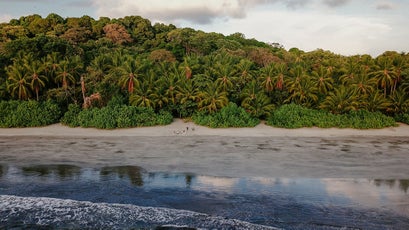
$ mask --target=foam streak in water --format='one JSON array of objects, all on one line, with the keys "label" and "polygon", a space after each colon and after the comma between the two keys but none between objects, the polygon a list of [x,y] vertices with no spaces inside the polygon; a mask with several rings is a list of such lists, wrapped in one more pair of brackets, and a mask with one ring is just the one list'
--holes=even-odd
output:
[{"label": "foam streak in water", "polygon": [[49,198],[23,197],[4,195],[0,195],[0,228],[4,228],[31,226],[47,226],[55,228],[106,228],[113,229],[136,228],[153,228],[164,225],[187,226],[194,228],[215,229],[277,229],[272,227],[256,225],[241,221],[232,219],[226,219],[222,217],[215,217],[204,214],[188,211],[163,208],[145,207],[123,204],[94,203],[90,202]]}]

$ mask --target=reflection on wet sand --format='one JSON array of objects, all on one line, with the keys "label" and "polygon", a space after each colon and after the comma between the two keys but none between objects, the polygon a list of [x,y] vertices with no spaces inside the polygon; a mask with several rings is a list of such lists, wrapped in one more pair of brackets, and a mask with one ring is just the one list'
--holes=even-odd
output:
[{"label": "reflection on wet sand", "polygon": [[72,178],[81,174],[81,168],[76,166],[70,165],[37,165],[33,166],[30,166],[22,167],[23,174],[27,175],[36,174],[40,176],[58,175],[59,177],[63,179],[67,179]]},{"label": "reflection on wet sand", "polygon": [[0,178],[2,178],[3,174],[6,174],[6,168],[2,165],[0,165]]},{"label": "reflection on wet sand", "polygon": [[100,172],[100,175],[103,177],[111,176],[112,175],[117,174],[120,179],[127,177],[130,180],[131,184],[135,185],[140,187],[144,185],[143,177],[142,174],[144,171],[141,167],[135,166],[117,166],[113,167],[103,167]]},{"label": "reflection on wet sand", "polygon": [[375,185],[379,187],[380,186],[386,185],[390,187],[391,188],[395,187],[397,184],[399,188],[400,189],[404,192],[407,193],[409,188],[409,179],[402,179],[398,180],[388,179],[390,180],[375,179],[374,182]]},{"label": "reflection on wet sand", "polygon": [[[104,167],[92,170],[99,172],[100,178],[92,178],[100,181],[115,180],[115,175],[120,179],[128,179],[133,186],[144,187],[146,181],[150,184],[169,186],[184,183],[182,187],[199,189],[204,188],[211,188],[226,191],[233,190],[247,192],[245,191],[254,189],[253,185],[258,188],[261,187],[269,188],[276,187],[285,187],[308,186],[308,183],[324,184],[327,191],[331,194],[348,193],[349,189],[342,189],[346,187],[353,188],[362,191],[374,191],[378,188],[382,188],[386,187],[393,191],[400,191],[407,195],[409,188],[409,179],[338,179],[334,178],[330,179],[326,178],[319,179],[264,178],[260,177],[254,178],[237,178],[219,177],[196,175],[189,173],[172,173],[148,172],[144,169],[138,166],[122,166]],[[53,175],[57,175],[60,179],[68,179],[79,178],[87,173],[87,169],[72,165],[33,165],[20,167],[22,173],[21,177],[32,176],[45,177]],[[8,165],[0,165],[0,178],[7,175],[8,170]]]},{"label": "reflection on wet sand", "polygon": [[187,173],[150,172],[138,166],[131,165],[93,168],[83,168],[72,165],[44,165],[16,166],[2,164],[0,168],[0,195],[39,196],[78,200],[88,200],[94,202],[120,203],[150,206],[167,207],[201,212],[249,221],[255,223],[286,227],[293,223],[303,225],[312,222],[330,226],[334,225],[339,226],[349,225],[351,221],[361,223],[355,227],[364,226],[375,221],[378,226],[393,226],[389,223],[399,222],[400,226],[409,226],[409,199],[408,188],[409,180],[393,180],[345,179],[329,178],[325,179],[305,178],[268,178],[260,177],[248,178],[204,176]]}]

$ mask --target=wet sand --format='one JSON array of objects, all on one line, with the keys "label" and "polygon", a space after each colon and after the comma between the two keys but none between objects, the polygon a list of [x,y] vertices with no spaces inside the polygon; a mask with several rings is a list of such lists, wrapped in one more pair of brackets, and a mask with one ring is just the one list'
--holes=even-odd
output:
[{"label": "wet sand", "polygon": [[331,129],[307,128],[291,130],[274,128],[261,124],[254,128],[212,129],[177,120],[170,125],[161,127],[139,128],[115,130],[102,130],[64,127],[58,124],[42,128],[0,129],[0,164],[67,164],[89,167],[135,165],[153,172],[172,172],[193,173],[199,175],[234,177],[343,178],[402,179],[409,179],[409,126],[405,125],[378,130]]}]

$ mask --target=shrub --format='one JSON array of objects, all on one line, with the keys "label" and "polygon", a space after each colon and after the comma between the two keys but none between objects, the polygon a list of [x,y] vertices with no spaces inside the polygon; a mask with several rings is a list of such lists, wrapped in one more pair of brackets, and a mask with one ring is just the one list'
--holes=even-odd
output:
[{"label": "shrub", "polygon": [[131,127],[146,126],[163,125],[170,124],[173,120],[172,115],[168,112],[161,112],[157,115],[152,108],[146,108],[131,106],[121,105],[118,103],[111,103],[110,105],[102,108],[93,108],[81,110],[80,106],[70,105],[69,109],[62,120],[62,123],[73,127],[77,126],[86,127],[93,127],[101,129],[128,128]]},{"label": "shrub", "polygon": [[212,114],[200,113],[196,113],[192,118],[195,123],[201,125],[207,126],[213,128],[237,127],[253,127],[257,125],[260,121],[256,118],[253,117],[249,114],[242,108],[233,103],[229,103],[228,105],[217,112]]},{"label": "shrub", "polygon": [[0,101],[0,127],[34,127],[43,126],[55,123],[60,119],[61,111],[57,104],[50,101],[41,102],[33,101]]},{"label": "shrub", "polygon": [[397,122],[401,122],[407,124],[409,124],[409,113],[405,113],[401,114],[394,115],[396,116],[394,117]]},{"label": "shrub", "polygon": [[78,116],[81,111],[81,107],[79,105],[75,104],[70,104],[68,107],[68,111],[65,113],[61,120],[61,123],[68,126],[72,127],[76,127],[80,125],[79,123]]},{"label": "shrub", "polygon": [[271,116],[267,120],[267,124],[272,126],[288,128],[296,128],[317,126],[320,127],[331,127],[336,120],[335,115],[333,115],[324,111],[310,109],[294,104],[287,104],[282,106],[278,109],[273,112]]},{"label": "shrub", "polygon": [[350,111],[348,114],[344,115],[346,122],[344,123],[348,123],[350,127],[360,129],[375,129],[393,126],[396,126],[396,123],[394,119],[385,115],[380,112],[371,112],[364,110],[359,110],[355,111]]},{"label": "shrub", "polygon": [[349,128],[366,129],[387,127],[396,125],[394,119],[379,112],[370,112],[365,110],[351,111],[346,114],[336,115],[325,111],[310,109],[294,104],[287,104],[274,111],[267,121],[267,124],[273,126],[287,128],[293,128],[310,127],[314,126],[322,128],[338,127],[341,128]]}]

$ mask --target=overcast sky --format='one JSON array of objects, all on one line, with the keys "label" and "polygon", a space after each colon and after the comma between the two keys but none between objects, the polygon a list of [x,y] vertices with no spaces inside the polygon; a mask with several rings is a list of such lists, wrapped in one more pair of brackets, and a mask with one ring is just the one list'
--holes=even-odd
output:
[{"label": "overcast sky", "polygon": [[0,0],[0,21],[7,22],[11,19],[36,13],[44,17],[53,12],[65,17],[75,17],[87,15],[97,19],[101,16],[116,18],[132,15],[139,15],[149,19],[154,22],[172,23],[179,27],[188,27],[209,32],[219,32],[227,35],[237,32],[242,32],[248,38],[254,38],[266,42],[278,42],[288,49],[295,47],[308,51],[320,48],[344,55],[369,54],[376,56],[387,50],[394,50],[400,52],[409,52],[409,0],[403,0]]}]

